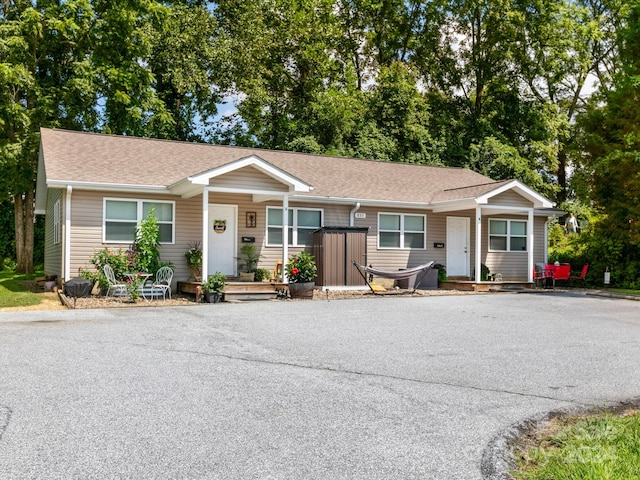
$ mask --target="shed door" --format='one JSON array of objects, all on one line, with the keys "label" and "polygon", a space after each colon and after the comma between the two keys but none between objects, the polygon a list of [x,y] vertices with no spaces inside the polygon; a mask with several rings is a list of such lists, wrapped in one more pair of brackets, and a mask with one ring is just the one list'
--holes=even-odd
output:
[{"label": "shed door", "polygon": [[208,235],[209,242],[208,251],[208,260],[207,271],[209,275],[219,271],[228,276],[236,276],[236,268],[237,222],[237,206],[233,205],[209,204]]},{"label": "shed door", "polygon": [[459,276],[470,277],[470,219],[465,217],[447,217],[447,238],[446,267],[447,275],[452,277]]}]

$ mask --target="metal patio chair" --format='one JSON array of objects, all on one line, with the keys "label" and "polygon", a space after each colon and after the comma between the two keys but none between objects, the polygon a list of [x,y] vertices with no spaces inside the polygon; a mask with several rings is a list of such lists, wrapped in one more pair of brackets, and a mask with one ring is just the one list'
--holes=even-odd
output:
[{"label": "metal patio chair", "polygon": [[127,285],[116,280],[114,272],[112,267],[108,264],[103,266],[103,270],[108,283],[108,288],[106,294],[107,298],[112,292],[114,297],[118,294],[118,296],[127,295]]},{"label": "metal patio chair", "polygon": [[171,298],[171,284],[173,275],[173,271],[170,267],[166,266],[161,268],[160,268],[156,274],[155,279],[152,285],[151,291],[152,293],[152,298],[154,295],[156,290],[162,291],[163,300],[166,300],[167,292],[170,300]]}]

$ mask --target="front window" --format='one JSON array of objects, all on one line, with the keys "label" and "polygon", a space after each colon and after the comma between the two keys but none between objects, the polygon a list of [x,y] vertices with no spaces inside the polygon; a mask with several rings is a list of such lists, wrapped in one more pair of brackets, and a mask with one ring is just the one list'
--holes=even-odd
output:
[{"label": "front window", "polygon": [[382,249],[386,248],[395,249],[426,249],[426,217],[423,215],[384,213],[380,213],[378,217],[378,247]]},{"label": "front window", "polygon": [[[287,237],[289,246],[312,246],[312,233],[321,227],[323,222],[323,210],[319,209],[288,208],[288,232]],[[282,208],[271,207],[267,207],[267,246],[281,246],[283,243],[283,233]]]},{"label": "front window", "polygon": [[104,206],[103,241],[107,243],[132,243],[135,239],[136,229],[140,222],[147,217],[150,211],[154,209],[159,229],[159,242],[165,244],[174,243],[174,230],[175,206],[174,202],[137,200],[104,199]]},{"label": "front window", "polygon": [[527,222],[519,220],[505,220],[489,219],[489,251],[508,251],[513,252],[518,251],[520,252],[527,251]]}]

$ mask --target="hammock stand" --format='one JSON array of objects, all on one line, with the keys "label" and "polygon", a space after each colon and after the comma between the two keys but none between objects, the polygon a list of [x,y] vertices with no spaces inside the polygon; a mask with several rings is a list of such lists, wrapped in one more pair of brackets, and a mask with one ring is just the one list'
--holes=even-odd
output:
[{"label": "hammock stand", "polygon": [[407,279],[416,276],[416,279],[412,293],[416,290],[427,271],[433,267],[435,261],[428,262],[428,263],[407,269],[394,271],[381,270],[361,265],[353,261],[353,265],[358,271],[366,283],[374,294],[380,293],[371,285],[370,280],[374,276],[397,280]]}]

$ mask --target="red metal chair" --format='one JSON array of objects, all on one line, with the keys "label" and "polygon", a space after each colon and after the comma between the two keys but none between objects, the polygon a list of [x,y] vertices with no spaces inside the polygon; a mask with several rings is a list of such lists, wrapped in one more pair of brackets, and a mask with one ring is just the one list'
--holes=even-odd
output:
[{"label": "red metal chair", "polygon": [[589,266],[589,264],[585,264],[582,268],[581,273],[578,275],[574,275],[570,276],[570,284],[573,285],[574,280],[577,281],[582,281],[584,286],[586,286],[586,276]]},{"label": "red metal chair", "polygon": [[564,281],[570,283],[570,264],[561,264],[555,266],[554,271],[554,287],[556,281]]},{"label": "red metal chair", "polygon": [[536,286],[546,286],[547,282],[547,279],[553,279],[553,271],[547,268],[544,263],[536,264],[533,272],[533,276],[534,282]]}]

